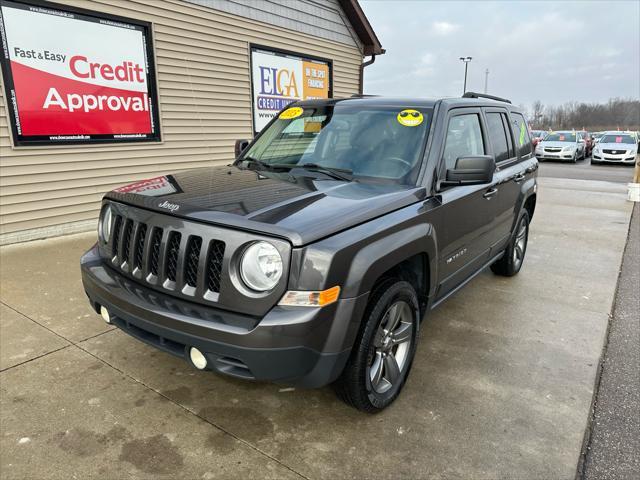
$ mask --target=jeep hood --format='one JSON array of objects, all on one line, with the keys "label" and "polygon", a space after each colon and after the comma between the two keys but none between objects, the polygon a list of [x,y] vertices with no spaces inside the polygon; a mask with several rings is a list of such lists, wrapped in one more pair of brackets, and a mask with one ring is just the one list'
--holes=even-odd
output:
[{"label": "jeep hood", "polygon": [[307,244],[424,199],[426,190],[422,187],[364,182],[346,182],[330,179],[321,174],[298,175],[294,176],[287,172],[260,171],[241,169],[233,166],[196,169],[137,182],[107,193],[106,197],[127,204],[192,220],[272,235],[288,239],[295,247]]}]

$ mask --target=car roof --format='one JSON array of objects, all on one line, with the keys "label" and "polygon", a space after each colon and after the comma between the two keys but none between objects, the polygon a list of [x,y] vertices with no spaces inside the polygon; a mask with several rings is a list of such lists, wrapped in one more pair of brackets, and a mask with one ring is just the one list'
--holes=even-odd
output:
[{"label": "car roof", "polygon": [[436,104],[440,103],[449,108],[472,107],[493,107],[498,106],[505,107],[514,111],[521,111],[518,107],[508,103],[494,100],[479,98],[469,98],[455,97],[433,98],[398,97],[376,96],[368,96],[364,95],[347,98],[304,100],[296,102],[295,105],[303,107],[334,105],[340,104],[352,106],[367,106],[396,107],[401,108],[414,107],[433,108]]}]

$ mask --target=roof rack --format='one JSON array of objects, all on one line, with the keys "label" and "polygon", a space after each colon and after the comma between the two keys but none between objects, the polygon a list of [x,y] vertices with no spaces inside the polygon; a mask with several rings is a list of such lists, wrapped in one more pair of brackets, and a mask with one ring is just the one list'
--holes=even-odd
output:
[{"label": "roof rack", "polygon": [[510,104],[512,103],[510,100],[503,98],[491,95],[474,92],[467,92],[463,94],[462,98],[484,98],[498,101],[505,102]]},{"label": "roof rack", "polygon": [[377,97],[380,95],[366,94],[353,94],[349,97],[352,98],[366,98]]}]

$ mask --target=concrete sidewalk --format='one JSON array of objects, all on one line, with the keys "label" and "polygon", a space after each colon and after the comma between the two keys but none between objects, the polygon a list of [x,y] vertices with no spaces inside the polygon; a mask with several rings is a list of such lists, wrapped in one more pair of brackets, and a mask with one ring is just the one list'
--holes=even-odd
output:
[{"label": "concrete sidewalk", "polygon": [[636,204],[632,219],[616,294],[613,316],[611,320],[599,386],[594,404],[594,416],[581,477],[586,480],[625,479],[640,479],[640,298],[640,204]]},{"label": "concrete sidewalk", "polygon": [[605,337],[631,212],[623,184],[542,178],[525,266],[519,275],[508,280],[485,272],[430,316],[423,329],[412,373],[401,397],[390,409],[376,416],[364,415],[340,403],[330,390],[291,390],[268,384],[250,383],[193,370],[183,361],[157,351],[108,326],[89,308],[79,280],[78,257],[95,239],[94,233],[3,248],[1,252],[0,395],[2,434],[0,441],[0,473],[3,478],[98,476],[102,478],[291,478],[517,478],[574,479],[589,415],[597,369]]}]

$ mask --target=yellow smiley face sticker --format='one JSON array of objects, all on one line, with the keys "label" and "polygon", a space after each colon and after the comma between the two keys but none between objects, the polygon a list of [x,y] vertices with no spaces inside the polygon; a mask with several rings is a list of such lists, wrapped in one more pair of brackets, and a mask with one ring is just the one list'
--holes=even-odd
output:
[{"label": "yellow smiley face sticker", "polygon": [[300,107],[292,107],[283,111],[279,116],[280,119],[293,119],[298,117],[303,114],[303,109]]},{"label": "yellow smiley face sticker", "polygon": [[406,109],[398,113],[397,120],[401,125],[410,127],[414,127],[420,125],[424,119],[422,113],[416,110],[412,109]]}]

